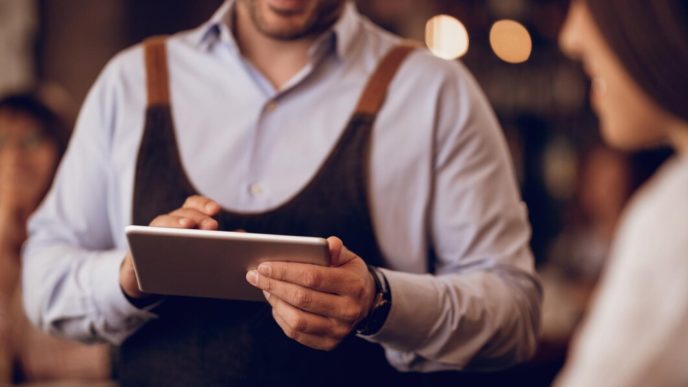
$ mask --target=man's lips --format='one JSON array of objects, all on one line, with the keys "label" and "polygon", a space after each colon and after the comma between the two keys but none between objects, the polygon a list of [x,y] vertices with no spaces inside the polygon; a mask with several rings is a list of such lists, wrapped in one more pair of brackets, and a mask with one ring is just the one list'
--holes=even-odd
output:
[{"label": "man's lips", "polygon": [[267,0],[267,3],[270,8],[278,12],[285,13],[297,13],[302,11],[306,9],[309,0]]}]

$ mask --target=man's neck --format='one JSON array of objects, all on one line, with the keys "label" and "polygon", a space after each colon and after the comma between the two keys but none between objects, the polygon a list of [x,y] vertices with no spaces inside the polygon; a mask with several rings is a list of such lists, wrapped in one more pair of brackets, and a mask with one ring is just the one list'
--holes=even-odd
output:
[{"label": "man's neck", "polygon": [[251,21],[246,9],[238,3],[235,9],[233,32],[241,52],[270,82],[277,90],[281,89],[288,81],[308,64],[309,60],[308,51],[318,36],[310,36],[292,40],[278,40],[261,33]]}]

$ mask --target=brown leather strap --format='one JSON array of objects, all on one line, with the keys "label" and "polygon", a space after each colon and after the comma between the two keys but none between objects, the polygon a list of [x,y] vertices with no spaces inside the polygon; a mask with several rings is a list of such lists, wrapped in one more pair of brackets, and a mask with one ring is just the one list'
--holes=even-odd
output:
[{"label": "brown leather strap", "polygon": [[169,80],[167,60],[166,37],[162,36],[158,36],[149,38],[144,41],[144,49],[148,106],[169,105],[170,96],[169,89]]},{"label": "brown leather strap", "polygon": [[382,106],[386,97],[388,87],[404,60],[417,46],[411,43],[405,42],[391,49],[381,61],[373,74],[369,79],[365,89],[360,98],[355,112],[358,113],[376,115]]}]

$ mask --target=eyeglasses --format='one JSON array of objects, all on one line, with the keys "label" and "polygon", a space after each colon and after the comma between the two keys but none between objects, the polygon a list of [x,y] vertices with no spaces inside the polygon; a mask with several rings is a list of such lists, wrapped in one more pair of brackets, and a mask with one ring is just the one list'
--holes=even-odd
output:
[{"label": "eyeglasses", "polygon": [[0,150],[10,146],[15,146],[19,149],[25,151],[31,151],[37,148],[46,140],[45,137],[39,130],[35,129],[36,130],[31,130],[20,137],[13,136],[9,133],[5,132],[0,132]]}]

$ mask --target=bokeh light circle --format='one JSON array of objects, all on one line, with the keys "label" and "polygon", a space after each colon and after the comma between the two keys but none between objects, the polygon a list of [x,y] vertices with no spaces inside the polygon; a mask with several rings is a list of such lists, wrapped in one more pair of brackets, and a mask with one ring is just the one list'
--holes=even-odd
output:
[{"label": "bokeh light circle", "polygon": [[524,25],[514,20],[503,19],[494,23],[490,31],[489,38],[492,49],[499,58],[506,62],[515,64],[524,62],[528,60],[532,52],[532,40],[530,34]]},{"label": "bokeh light circle", "polygon": [[457,19],[448,15],[438,15],[433,17],[426,23],[425,36],[426,44],[433,54],[444,59],[451,60],[459,58],[466,54],[469,47],[469,38],[468,33],[464,25]]}]

